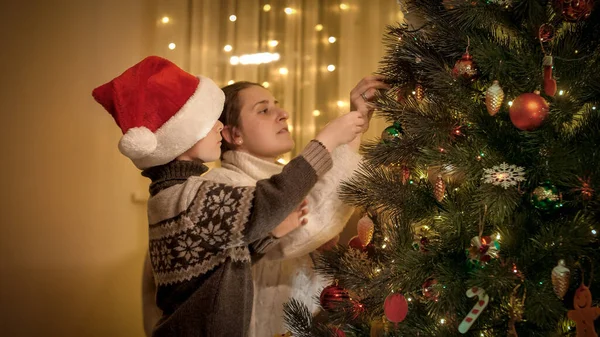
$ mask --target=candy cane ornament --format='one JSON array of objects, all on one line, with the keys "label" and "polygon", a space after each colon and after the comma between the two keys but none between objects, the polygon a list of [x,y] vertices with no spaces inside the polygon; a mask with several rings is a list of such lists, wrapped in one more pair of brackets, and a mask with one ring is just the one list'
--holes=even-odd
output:
[{"label": "candy cane ornament", "polygon": [[478,300],[474,307],[473,307],[469,313],[461,323],[458,328],[460,333],[465,334],[470,328],[474,322],[479,316],[483,310],[489,303],[489,295],[485,294],[485,290],[477,287],[473,287],[466,292],[466,294],[470,299],[477,296]]}]

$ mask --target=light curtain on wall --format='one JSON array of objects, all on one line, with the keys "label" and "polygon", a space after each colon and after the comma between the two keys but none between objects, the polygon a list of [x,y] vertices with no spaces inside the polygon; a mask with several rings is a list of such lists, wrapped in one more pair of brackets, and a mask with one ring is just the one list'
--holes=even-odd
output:
[{"label": "light curtain on wall", "polygon": [[[290,122],[297,149],[301,149],[328,121],[349,109],[349,92],[361,78],[376,71],[385,50],[381,42],[386,25],[395,23],[404,19],[395,0],[156,0],[156,36],[154,48],[157,54],[168,58],[195,74],[202,74],[215,80],[220,86],[243,80],[264,83],[291,115]],[[268,52],[276,60],[261,65],[236,63],[235,57]],[[375,119],[365,138],[378,137],[386,125],[385,121]],[[267,59],[255,56],[259,61]]]}]

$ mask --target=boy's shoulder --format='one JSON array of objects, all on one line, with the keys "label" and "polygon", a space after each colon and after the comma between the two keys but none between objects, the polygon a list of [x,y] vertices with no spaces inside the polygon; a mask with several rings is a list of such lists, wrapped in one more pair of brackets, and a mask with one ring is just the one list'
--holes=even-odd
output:
[{"label": "boy's shoulder", "polygon": [[257,182],[251,178],[246,174],[226,168],[220,167],[212,169],[206,173],[203,177],[214,182],[215,182],[237,186],[254,186]]},{"label": "boy's shoulder", "polygon": [[148,217],[150,224],[155,224],[167,219],[173,218],[187,210],[195,202],[195,207],[210,208],[225,206],[233,204],[240,206],[247,206],[241,209],[249,208],[253,196],[252,187],[236,187],[232,185],[214,181],[203,176],[194,176],[188,178],[184,183],[178,184],[164,189],[148,200]]}]

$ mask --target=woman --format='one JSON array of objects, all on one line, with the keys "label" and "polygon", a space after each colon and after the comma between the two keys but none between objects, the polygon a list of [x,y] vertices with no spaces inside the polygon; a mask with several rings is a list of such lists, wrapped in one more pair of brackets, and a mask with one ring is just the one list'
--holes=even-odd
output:
[{"label": "woman", "polygon": [[[249,336],[256,337],[272,336],[286,332],[283,317],[283,304],[292,298],[301,299],[313,313],[319,309],[313,298],[327,284],[314,271],[311,255],[316,249],[333,239],[341,232],[354,210],[340,201],[337,195],[337,188],[342,181],[348,178],[357,167],[360,160],[358,152],[361,137],[357,137],[352,143],[339,147],[332,153],[333,167],[312,189],[307,198],[310,210],[307,215],[301,210],[291,214],[286,221],[301,221],[304,225],[281,239],[278,244],[253,266],[254,286],[253,318]],[[248,82],[238,82],[223,88],[226,98],[224,109],[220,119],[225,126],[222,132],[223,142],[222,167],[211,170],[205,175],[212,180],[240,186],[254,185],[257,181],[281,172],[282,167],[275,162],[276,158],[292,149],[295,144],[289,133],[287,123],[288,113],[279,107],[272,94],[259,84]],[[374,98],[376,90],[388,87],[379,76],[368,76],[359,82],[351,93],[351,110],[370,111],[369,101]],[[160,315],[153,303],[153,287],[151,273],[146,263],[144,282],[144,318],[147,335]]]}]

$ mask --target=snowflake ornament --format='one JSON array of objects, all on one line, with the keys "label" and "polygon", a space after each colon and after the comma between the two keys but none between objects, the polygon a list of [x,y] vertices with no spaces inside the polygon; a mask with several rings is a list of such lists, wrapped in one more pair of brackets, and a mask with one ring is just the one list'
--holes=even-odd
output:
[{"label": "snowflake ornament", "polygon": [[518,182],[525,181],[525,173],[523,167],[519,167],[515,165],[509,165],[506,163],[499,164],[501,165],[494,166],[490,169],[484,169],[485,174],[483,178],[485,183],[490,183],[496,186],[500,186],[507,190],[511,186],[516,186]]}]

